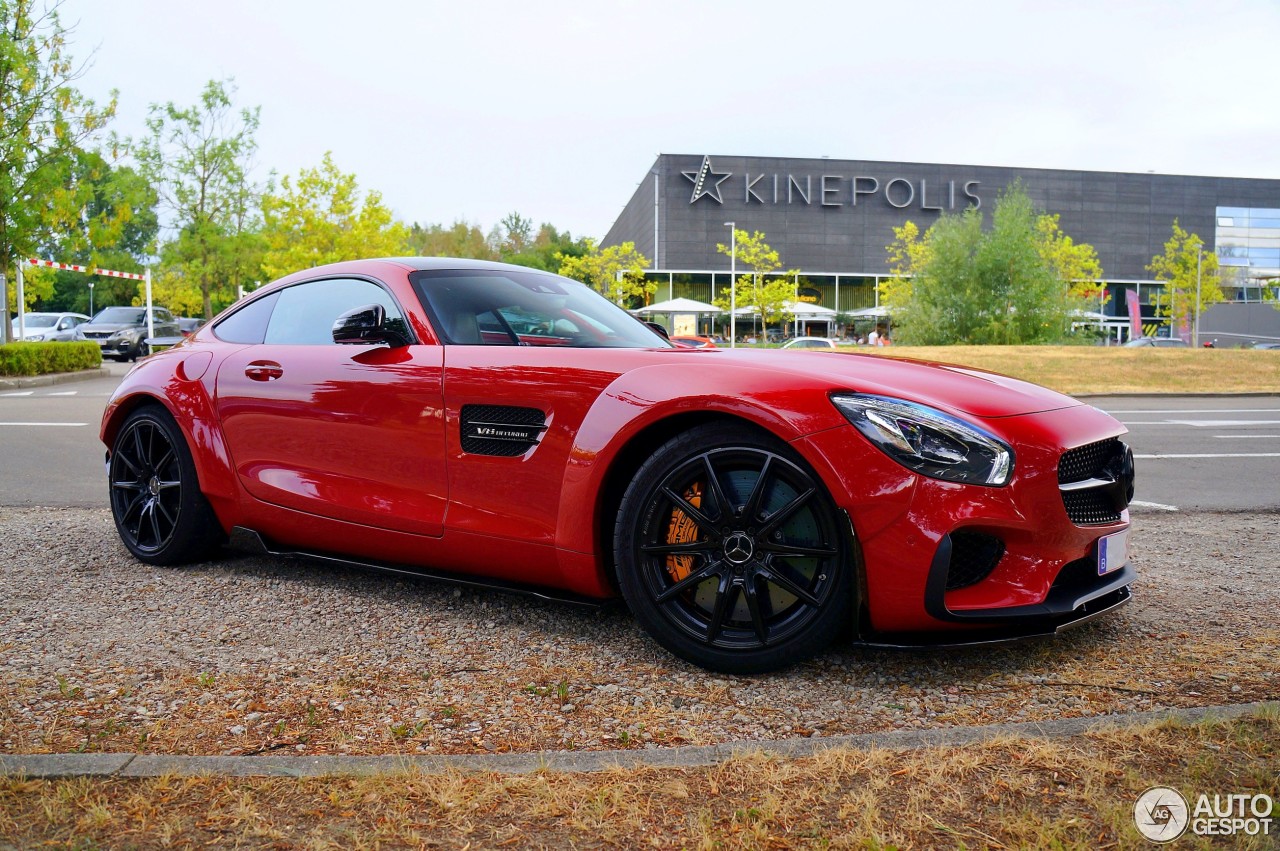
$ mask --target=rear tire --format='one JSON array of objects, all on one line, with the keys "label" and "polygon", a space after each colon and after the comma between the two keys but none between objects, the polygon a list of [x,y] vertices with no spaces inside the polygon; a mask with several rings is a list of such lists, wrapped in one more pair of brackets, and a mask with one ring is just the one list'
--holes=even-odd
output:
[{"label": "rear tire", "polygon": [[668,441],[639,469],[623,496],[615,527],[615,553],[620,588],[638,621],[655,640],[679,657],[711,670],[741,674],[767,672],[798,662],[826,648],[848,622],[853,603],[854,573],[845,521],[820,479],[793,450],[766,433],[739,423],[715,423],[697,427]]},{"label": "rear tire", "polygon": [[153,565],[174,565],[211,558],[226,538],[220,523],[200,489],[193,460],[183,434],[168,411],[157,405],[148,405],[132,412],[121,426],[113,443],[108,470],[111,507],[117,530],[126,548],[139,560]]}]

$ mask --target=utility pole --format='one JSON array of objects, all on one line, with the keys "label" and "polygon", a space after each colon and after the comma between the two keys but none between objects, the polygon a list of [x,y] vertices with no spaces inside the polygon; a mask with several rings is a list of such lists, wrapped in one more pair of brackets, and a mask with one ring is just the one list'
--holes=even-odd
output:
[{"label": "utility pole", "polygon": [[1197,280],[1196,297],[1193,332],[1193,347],[1198,349],[1200,345],[1199,340],[1199,324],[1201,299],[1203,243],[1197,243]]},{"label": "utility pole", "polygon": [[0,331],[0,344],[6,344],[10,342],[11,329],[8,308],[8,295],[7,280],[3,271],[0,271],[0,313],[2,313],[3,323],[3,327]]},{"label": "utility pole", "polygon": [[725,226],[731,228],[731,278],[730,283],[731,295],[730,318],[730,348],[736,348],[736,222],[725,222]]}]

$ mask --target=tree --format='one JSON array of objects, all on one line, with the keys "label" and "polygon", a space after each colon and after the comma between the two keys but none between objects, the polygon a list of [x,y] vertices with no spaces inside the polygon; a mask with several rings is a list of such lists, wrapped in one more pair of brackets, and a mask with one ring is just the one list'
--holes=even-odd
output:
[{"label": "tree", "polygon": [[921,344],[977,343],[1040,343],[1060,339],[1066,332],[1069,309],[1083,298],[1096,298],[1102,271],[1092,246],[1075,243],[1059,229],[1057,217],[1039,213],[1018,181],[997,198],[989,230],[984,230],[984,215],[973,207],[957,215],[944,214],[922,237],[913,222],[894,229],[895,239],[887,248],[891,272],[898,276],[884,286],[882,301],[893,310],[899,340]]},{"label": "tree", "polygon": [[610,300],[621,305],[627,300],[639,298],[647,304],[649,296],[657,290],[657,283],[645,279],[644,270],[651,262],[636,250],[633,242],[627,242],[601,249],[594,240],[586,239],[587,252],[579,257],[560,253],[556,255],[560,263],[559,274],[569,277],[587,284]]},{"label": "tree", "polygon": [[319,167],[300,171],[295,182],[287,176],[282,178],[279,191],[266,193],[262,200],[264,253],[261,266],[268,278],[275,278],[303,268],[362,257],[401,256],[409,250],[409,230],[397,222],[377,191],[367,191],[362,198],[355,175],[341,172],[333,161],[331,153],[327,151]]},{"label": "tree", "polygon": [[151,105],[147,122],[149,135],[136,146],[135,153],[146,175],[153,181],[179,235],[161,254],[166,263],[178,263],[201,290],[203,315],[212,318],[215,293],[223,302],[233,299],[236,283],[246,283],[255,266],[257,187],[249,183],[248,172],[256,144],[254,136],[259,125],[259,108],[235,110],[232,103],[233,84],[232,80],[207,82],[196,105],[183,109],[172,103]]},{"label": "tree", "polygon": [[748,267],[749,273],[739,275],[732,285],[734,290],[732,302],[729,295],[722,294],[713,298],[713,304],[726,311],[735,303],[737,308],[757,308],[764,323],[790,321],[793,316],[786,308],[786,303],[795,298],[795,276],[799,275],[799,270],[789,270],[780,277],[767,278],[783,266],[778,253],[767,244],[764,232],[756,231],[752,233],[735,229],[734,241],[729,244],[717,244],[717,251],[734,257],[735,265]]},{"label": "tree", "polygon": [[507,262],[553,272],[558,270],[564,257],[580,258],[588,253],[587,239],[574,240],[568,231],[562,233],[549,223],[543,223],[533,241],[522,252],[502,258]]},{"label": "tree", "polygon": [[1040,215],[1036,223],[1036,229],[1041,256],[1057,279],[1067,285],[1072,309],[1091,310],[1101,307],[1106,295],[1106,287],[1102,281],[1103,271],[1094,248],[1086,243],[1077,243],[1060,229],[1058,214]]},{"label": "tree", "polygon": [[47,244],[76,210],[65,207],[66,196],[58,191],[80,146],[104,126],[115,113],[115,97],[101,109],[78,92],[74,85],[85,69],[75,64],[67,49],[70,31],[61,25],[57,3],[37,3],[33,0],[0,0],[0,272],[10,274],[15,264],[30,256],[40,244]]},{"label": "tree", "polygon": [[[144,176],[131,167],[111,164],[102,153],[79,150],[66,164],[67,171],[58,192],[64,197],[54,201],[77,213],[74,219],[64,222],[60,234],[48,244],[46,253],[61,260],[92,267],[100,267],[124,271],[142,272],[150,255],[154,252],[158,229],[156,192]],[[132,303],[139,285],[135,280],[111,277],[88,278],[83,272],[55,272],[52,295],[40,305],[45,309],[89,311],[88,283],[94,283],[95,306]]]},{"label": "tree", "polygon": [[415,223],[410,227],[408,239],[410,253],[420,256],[435,256],[493,260],[498,259],[496,251],[491,247],[483,232],[478,226],[461,221],[456,221],[447,229],[438,223],[425,226]]},{"label": "tree", "polygon": [[[1164,244],[1164,254],[1154,256],[1147,268],[1157,280],[1166,281],[1168,297],[1161,306],[1160,314],[1170,317],[1175,328],[1186,328],[1194,315],[1198,315],[1208,306],[1225,300],[1221,285],[1217,255],[1211,251],[1201,252],[1204,242],[1198,235],[1186,232],[1174,218],[1171,238]],[[1197,302],[1197,274],[1199,270],[1199,298]]]},{"label": "tree", "polygon": [[533,238],[532,221],[514,211],[505,216],[499,223],[496,238],[499,253],[504,260],[512,256],[524,253],[530,245]]}]

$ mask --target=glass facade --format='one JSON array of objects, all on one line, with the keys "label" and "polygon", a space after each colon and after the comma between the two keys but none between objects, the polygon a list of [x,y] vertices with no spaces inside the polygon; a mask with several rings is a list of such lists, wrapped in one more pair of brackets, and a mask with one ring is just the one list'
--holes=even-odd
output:
[{"label": "glass facade", "polygon": [[1265,289],[1275,289],[1280,282],[1280,208],[1220,207],[1216,207],[1215,243],[1224,290],[1228,296],[1241,301],[1258,300]]}]

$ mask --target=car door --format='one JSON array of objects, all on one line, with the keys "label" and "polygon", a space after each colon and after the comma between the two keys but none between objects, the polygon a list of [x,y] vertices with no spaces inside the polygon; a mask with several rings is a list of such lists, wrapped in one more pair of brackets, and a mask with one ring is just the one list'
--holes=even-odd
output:
[{"label": "car door", "polygon": [[[389,325],[397,323],[412,340],[404,312],[386,287],[371,280],[343,277],[298,283],[252,303],[218,323],[213,334],[226,341],[251,343],[223,358],[217,377],[217,406],[226,442],[241,483],[252,497],[279,506],[364,526],[434,536],[441,535],[447,495],[443,440],[442,351],[439,345],[340,345],[332,343],[332,324],[344,311],[371,304],[383,305]],[[271,298],[258,312],[271,311],[264,324],[249,314],[238,315]]]}]

